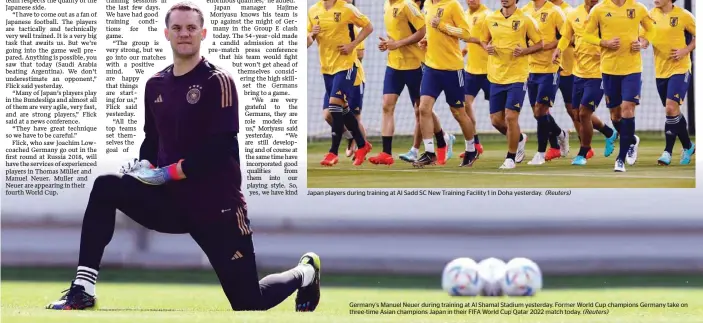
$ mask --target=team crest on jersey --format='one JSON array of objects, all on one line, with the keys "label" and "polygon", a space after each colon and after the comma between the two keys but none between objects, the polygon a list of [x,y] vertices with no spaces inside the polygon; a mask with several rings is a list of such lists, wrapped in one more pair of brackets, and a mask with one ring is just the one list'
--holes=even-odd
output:
[{"label": "team crest on jersey", "polygon": [[188,103],[193,104],[195,104],[200,100],[202,87],[199,85],[191,85],[188,92],[187,93],[187,99]]},{"label": "team crest on jersey", "polygon": [[516,20],[512,22],[512,28],[515,32],[516,31],[519,29],[520,25],[520,20]]},{"label": "team crest on jersey", "polygon": [[341,12],[335,12],[334,15],[334,21],[336,22],[340,22],[341,20]]},{"label": "team crest on jersey", "polygon": [[396,18],[399,11],[399,9],[398,8],[394,8],[393,11],[393,18]]},{"label": "team crest on jersey", "polygon": [[670,20],[670,26],[672,27],[676,27],[678,24],[678,17],[671,17]]},{"label": "team crest on jersey", "polygon": [[548,17],[548,13],[541,13],[540,19],[542,23],[545,23]]},{"label": "team crest on jersey", "polygon": [[634,19],[635,17],[635,9],[627,9],[627,17],[631,19]]},{"label": "team crest on jersey", "polygon": [[437,17],[441,18],[443,16],[444,8],[438,8],[437,11]]}]

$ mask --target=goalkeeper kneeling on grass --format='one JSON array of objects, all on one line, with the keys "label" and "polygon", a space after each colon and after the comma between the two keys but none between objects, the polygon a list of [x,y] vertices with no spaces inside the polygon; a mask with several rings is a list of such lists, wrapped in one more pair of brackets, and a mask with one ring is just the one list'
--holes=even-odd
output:
[{"label": "goalkeeper kneeling on grass", "polygon": [[103,175],[95,180],[83,219],[77,273],[65,294],[46,308],[57,310],[81,310],[95,307],[97,298],[95,286],[105,248],[112,239],[115,227],[116,210],[120,210],[135,221],[148,229],[168,234],[189,234],[205,253],[217,276],[233,310],[267,310],[279,304],[296,291],[296,311],[315,311],[320,299],[320,258],[314,253],[304,253],[296,267],[285,272],[269,275],[259,281],[247,207],[242,193],[237,141],[238,125],[238,99],[234,81],[228,73],[200,56],[200,44],[206,34],[202,12],[193,3],[181,3],[172,7],[166,15],[166,36],[173,50],[173,64],[148,79],[145,90],[145,138],[140,150],[140,157],[122,168],[120,175]]}]

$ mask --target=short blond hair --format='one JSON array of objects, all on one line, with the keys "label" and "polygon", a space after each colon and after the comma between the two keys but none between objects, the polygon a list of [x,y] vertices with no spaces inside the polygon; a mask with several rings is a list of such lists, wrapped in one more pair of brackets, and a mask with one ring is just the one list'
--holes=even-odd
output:
[{"label": "short blond hair", "polygon": [[184,1],[176,4],[171,7],[168,11],[165,18],[166,27],[169,27],[170,14],[175,10],[186,11],[192,11],[197,13],[199,17],[201,27],[204,26],[204,16],[202,10],[194,3],[190,1]]}]

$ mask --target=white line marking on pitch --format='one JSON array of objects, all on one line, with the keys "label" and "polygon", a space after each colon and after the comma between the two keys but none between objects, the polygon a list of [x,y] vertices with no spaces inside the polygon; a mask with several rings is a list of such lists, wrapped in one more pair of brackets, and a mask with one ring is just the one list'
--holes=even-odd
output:
[{"label": "white line marking on pitch", "polygon": [[[429,168],[426,172],[429,173],[441,173],[464,174],[503,175],[539,176],[552,176],[575,177],[587,177],[610,178],[616,177],[640,179],[695,179],[695,176],[649,176],[639,175],[617,174],[608,175],[594,174],[572,174],[550,173],[538,173],[514,172],[507,170],[503,172],[472,171],[468,172],[447,170],[437,170]],[[318,170],[363,171],[386,172],[412,172],[414,173],[421,172],[424,170],[418,169],[366,169],[360,168],[354,169],[329,167],[327,168],[320,167],[311,169]]]}]

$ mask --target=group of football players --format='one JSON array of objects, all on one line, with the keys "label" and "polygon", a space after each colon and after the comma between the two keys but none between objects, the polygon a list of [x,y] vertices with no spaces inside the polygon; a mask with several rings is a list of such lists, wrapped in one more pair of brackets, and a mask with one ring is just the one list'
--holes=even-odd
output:
[{"label": "group of football players", "polygon": [[[619,146],[614,171],[625,172],[625,164],[635,165],[640,138],[635,134],[635,107],[640,104],[643,66],[641,51],[653,46],[656,84],[666,117],[665,127],[666,143],[658,164],[669,165],[672,161],[673,147],[678,137],[682,145],[680,164],[689,165],[696,146],[690,139],[686,120],[680,110],[691,82],[691,52],[695,47],[695,19],[691,13],[675,4],[676,0],[655,0],[655,8],[649,10],[636,0],[585,0],[575,9],[563,0],[532,0],[518,8],[518,0],[500,0],[501,8],[493,11],[477,0],[466,0],[469,9],[464,10],[458,0],[386,0],[384,6],[385,37],[381,35],[378,49],[388,53],[383,89],[382,152],[368,159],[373,164],[393,165],[392,145],[395,105],[406,86],[415,111],[416,123],[413,148],[398,157],[418,167],[435,164],[444,165],[453,154],[455,136],[446,133],[433,109],[441,92],[465,138],[465,150],[460,156],[460,166],[472,166],[483,152],[476,130],[476,118],[473,105],[480,90],[489,104],[491,124],[508,139],[508,151],[500,169],[512,169],[524,159],[528,136],[521,131],[518,121],[526,93],[537,123],[537,152],[528,164],[539,165],[553,159],[569,156],[569,133],[558,125],[551,112],[557,92],[561,92],[568,113],[579,136],[580,149],[572,164],[583,166],[594,154],[591,144],[595,128],[605,136],[604,156],[611,156],[619,137]],[[354,165],[362,165],[373,146],[366,140],[360,117],[365,79],[362,64],[364,40],[374,31],[371,22],[350,0],[320,0],[308,10],[308,48],[317,41],[325,87],[324,116],[332,128],[332,146],[320,164],[331,167],[337,163],[339,146],[343,137],[348,139],[347,157],[353,155]],[[610,113],[612,129],[593,114],[603,98]],[[419,155],[420,143],[425,151]]]}]

